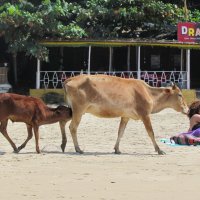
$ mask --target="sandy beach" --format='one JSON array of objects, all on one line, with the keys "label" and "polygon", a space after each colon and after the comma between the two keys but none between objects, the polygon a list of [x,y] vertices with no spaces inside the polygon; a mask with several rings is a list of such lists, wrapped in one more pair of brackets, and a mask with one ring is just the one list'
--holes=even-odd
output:
[{"label": "sandy beach", "polygon": [[[58,124],[46,125],[40,127],[40,146],[42,153],[38,155],[35,151],[35,141],[33,137],[26,147],[18,154],[13,153],[10,145],[2,135],[0,138],[0,157],[1,161],[0,180],[0,199],[11,200],[25,200],[23,199],[35,200],[74,199],[101,200],[144,200],[148,199],[159,200],[178,200],[199,199],[200,151],[200,147],[188,146],[170,146],[160,142],[160,138],[167,138],[188,129],[188,121],[187,117],[170,109],[167,109],[159,113],[151,116],[153,126],[157,142],[161,149],[165,151],[166,155],[157,155],[141,121],[129,121],[123,138],[120,145],[121,155],[115,155],[113,148],[116,141],[118,128],[120,119],[101,119],[88,114],[84,115],[78,130],[78,137],[80,146],[85,153],[82,155],[75,153],[70,133],[68,128],[69,122],[66,127],[68,142],[65,153],[62,153],[60,148],[61,140],[61,136]],[[9,122],[8,130],[9,134],[18,147],[23,142],[27,136],[26,127],[23,123],[15,123]]]}]

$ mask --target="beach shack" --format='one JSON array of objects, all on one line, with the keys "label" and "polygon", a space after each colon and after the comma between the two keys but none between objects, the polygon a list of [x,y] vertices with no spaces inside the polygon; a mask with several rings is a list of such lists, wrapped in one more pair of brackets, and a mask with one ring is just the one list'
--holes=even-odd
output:
[{"label": "beach shack", "polygon": [[[49,56],[50,62],[46,63],[37,60],[36,85],[36,89],[43,88],[61,88],[63,83],[66,78],[80,74],[106,74],[128,78],[134,78],[141,79],[151,85],[156,87],[165,86],[173,82],[183,89],[190,89],[191,80],[190,75],[191,68],[190,61],[190,49],[199,49],[199,44],[195,43],[185,42],[159,40],[90,40],[51,41],[51,40],[41,42],[41,44],[49,48],[50,52]],[[55,66],[50,67],[52,61]]]},{"label": "beach shack", "polygon": [[90,39],[70,40],[44,40],[39,43],[49,49],[49,62],[47,63],[37,60],[36,83],[36,89],[44,88],[45,89],[54,89],[61,88],[64,81],[69,77],[75,76],[79,74],[107,74],[120,77],[140,79],[155,87],[166,86],[173,82],[177,84],[182,89],[196,89],[200,88],[199,74],[200,72],[199,64],[200,48],[200,23],[180,22],[177,26],[177,40],[173,39],[144,39],[140,38],[132,39],[125,39],[105,40],[101,39],[97,40]]}]

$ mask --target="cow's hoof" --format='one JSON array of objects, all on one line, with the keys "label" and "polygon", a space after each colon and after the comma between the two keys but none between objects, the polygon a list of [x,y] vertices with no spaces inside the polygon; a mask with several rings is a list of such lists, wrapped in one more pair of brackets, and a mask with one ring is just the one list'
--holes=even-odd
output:
[{"label": "cow's hoof", "polygon": [[61,144],[61,147],[63,154],[65,151],[66,144]]},{"label": "cow's hoof", "polygon": [[79,148],[75,148],[76,152],[80,154],[81,154],[85,153]]},{"label": "cow's hoof", "polygon": [[22,149],[24,148],[20,146],[16,149],[18,149],[18,152]]},{"label": "cow's hoof", "polygon": [[40,150],[36,150],[36,151],[39,155],[41,152]]},{"label": "cow's hoof", "polygon": [[13,152],[15,153],[19,153],[20,149],[19,151],[16,147],[16,150],[15,148]]},{"label": "cow's hoof", "polygon": [[158,150],[158,154],[161,155],[165,155],[166,153],[164,151],[160,150]]},{"label": "cow's hoof", "polygon": [[82,154],[85,152],[81,150],[78,151],[76,151],[77,153]]},{"label": "cow's hoof", "polygon": [[115,150],[115,154],[121,154],[121,151],[117,150]]}]

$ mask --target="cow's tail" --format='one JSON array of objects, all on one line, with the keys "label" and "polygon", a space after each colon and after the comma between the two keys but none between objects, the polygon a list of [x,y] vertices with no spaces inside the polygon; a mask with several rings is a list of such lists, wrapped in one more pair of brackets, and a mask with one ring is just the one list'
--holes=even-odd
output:
[{"label": "cow's tail", "polygon": [[68,107],[72,108],[72,106],[68,91],[68,87],[69,87],[67,83],[70,82],[71,79],[69,77],[64,83],[65,99],[65,103],[69,106]]}]

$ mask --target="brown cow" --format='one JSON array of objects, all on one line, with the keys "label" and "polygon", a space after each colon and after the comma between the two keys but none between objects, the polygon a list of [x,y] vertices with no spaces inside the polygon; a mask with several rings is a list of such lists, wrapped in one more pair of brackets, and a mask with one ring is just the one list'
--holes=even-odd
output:
[{"label": "brown cow", "polygon": [[[10,143],[14,150],[14,152],[18,152],[26,146],[27,142],[31,139],[33,134],[32,129],[34,130],[36,146],[37,153],[40,153],[39,142],[39,126],[41,125],[54,123],[59,122],[60,127],[62,135],[62,141],[61,148],[64,153],[67,140],[65,130],[65,126],[68,121],[71,120],[72,114],[70,107],[60,106],[56,108],[51,108],[45,105],[45,103],[40,99],[28,96],[21,95],[8,93],[3,93],[5,94],[0,94],[0,120],[1,124],[0,127],[0,131]],[[8,119],[14,122],[22,122],[26,123],[28,133],[28,137],[22,145],[17,148],[16,146],[7,133],[7,129]]]},{"label": "brown cow", "polygon": [[172,108],[179,112],[186,114],[188,109],[181,92],[179,88],[175,85],[171,87],[163,88],[151,87],[142,80],[130,79],[126,79],[112,76],[102,75],[81,75],[79,76],[73,77],[66,80],[64,85],[67,97],[68,104],[72,109],[73,114],[71,123],[70,124],[70,129],[76,152],[83,153],[78,144],[77,137],[77,128],[81,120],[82,115],[85,113],[90,113],[96,116],[110,118],[121,117],[121,120],[118,132],[118,137],[114,148],[116,153],[120,153],[119,146],[120,140],[122,137],[126,126],[130,118],[136,120],[142,120],[154,146],[155,150],[159,154],[164,154],[155,141],[154,134],[150,119],[150,114],[156,113],[166,108]]}]

